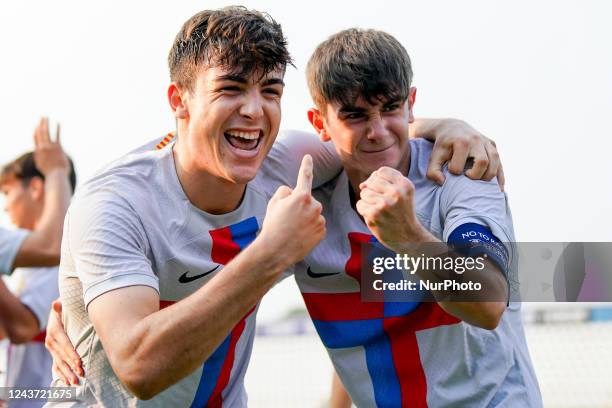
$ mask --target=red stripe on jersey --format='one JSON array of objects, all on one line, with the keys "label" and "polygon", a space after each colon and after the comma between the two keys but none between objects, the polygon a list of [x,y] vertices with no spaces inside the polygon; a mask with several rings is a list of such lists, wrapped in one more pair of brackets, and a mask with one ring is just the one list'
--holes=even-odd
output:
[{"label": "red stripe on jersey", "polygon": [[352,232],[348,234],[351,251],[351,255],[345,266],[345,270],[346,274],[354,278],[361,284],[362,251],[364,244],[371,242],[372,235],[358,232]]},{"label": "red stripe on jersey", "polygon": [[389,338],[396,373],[400,388],[402,407],[418,408],[427,407],[426,399],[427,393],[427,386],[425,374],[421,362],[416,333],[410,329],[406,330],[402,333],[397,333],[397,326],[404,326],[402,316],[383,319],[383,327]]},{"label": "red stripe on jersey", "polygon": [[206,405],[207,408],[222,408],[222,391],[225,389],[229,382],[231,374],[231,370],[233,366],[235,358],[235,351],[237,343],[244,331],[246,324],[246,320],[256,308],[254,306],[238,323],[231,332],[231,338],[227,356],[224,362],[216,384],[208,403]]},{"label": "red stripe on jersey", "polygon": [[461,320],[447,313],[435,302],[426,302],[420,304],[413,312],[405,316],[400,317],[404,323],[402,323],[408,325],[414,330],[422,330],[444,325],[449,325],[459,323]]},{"label": "red stripe on jersey", "polygon": [[311,318],[315,320],[326,321],[359,320],[380,318],[384,317],[384,302],[362,302],[360,292],[352,292],[350,293],[302,293],[304,299]]},{"label": "red stripe on jersey", "polygon": [[212,261],[224,265],[228,264],[241,250],[237,243],[233,242],[233,238],[229,226],[215,230],[208,231],[212,238],[212,244],[211,257]]},{"label": "red stripe on jersey", "polygon": [[383,320],[383,327],[390,341],[394,364],[399,382],[402,399],[402,406],[413,408],[427,407],[427,384],[424,370],[421,361],[416,332],[435,327],[459,323],[460,320],[448,314],[436,303],[423,303],[413,312],[405,316],[388,317]]},{"label": "red stripe on jersey", "polygon": [[160,310],[165,308],[175,303],[176,303],[176,301],[172,301],[160,300]]}]

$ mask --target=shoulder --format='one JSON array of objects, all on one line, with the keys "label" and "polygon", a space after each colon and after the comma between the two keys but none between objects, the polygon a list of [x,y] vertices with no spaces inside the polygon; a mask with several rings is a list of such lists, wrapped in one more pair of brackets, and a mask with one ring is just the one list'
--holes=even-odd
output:
[{"label": "shoulder", "polygon": [[[441,188],[441,192],[447,195],[454,195],[462,192],[466,189],[475,192],[485,192],[489,195],[496,196],[504,199],[504,195],[501,191],[496,178],[489,181],[481,180],[473,180],[463,174],[457,175],[451,173],[448,169],[447,163],[441,168],[445,177],[445,181]],[[419,138],[410,140],[411,154],[410,179],[425,179],[430,183],[435,184],[435,182],[428,180],[426,176],[430,159],[433,149],[433,143],[427,140]],[[472,163],[469,159],[464,170],[471,168]]]},{"label": "shoulder", "polygon": [[440,200],[440,208],[444,223],[445,237],[457,228],[464,224],[473,223],[484,226],[491,230],[498,239],[505,242],[514,242],[514,234],[512,217],[507,196],[500,188],[496,178],[489,181],[481,180],[473,180],[464,175],[454,175],[445,170],[446,183],[441,187]]},{"label": "shoulder", "polygon": [[143,199],[141,195],[159,191],[161,187],[160,182],[164,174],[168,174],[172,152],[171,148],[160,150],[151,150],[129,153],[115,160],[96,173],[82,185],[75,195],[74,202],[86,200],[92,196],[110,198],[110,197],[121,198],[127,202],[136,203]]},{"label": "shoulder", "polygon": [[314,142],[317,144],[321,144],[322,143],[316,134],[310,132],[294,129],[284,129],[279,131],[277,138],[271,150],[280,150],[289,148],[291,146],[308,145]]},{"label": "shoulder", "polygon": [[148,152],[131,153],[116,160],[97,173],[90,179],[83,184],[75,194],[68,210],[65,222],[71,237],[92,233],[93,230],[100,232],[128,228],[141,229],[143,215],[150,213],[150,207],[156,205],[156,195],[162,191],[157,174],[162,166],[162,158],[169,152],[157,151],[146,151]]},{"label": "shoulder", "polygon": [[411,151],[410,156],[411,164],[410,171],[411,178],[425,178],[434,144],[422,138],[412,139],[409,141]]}]

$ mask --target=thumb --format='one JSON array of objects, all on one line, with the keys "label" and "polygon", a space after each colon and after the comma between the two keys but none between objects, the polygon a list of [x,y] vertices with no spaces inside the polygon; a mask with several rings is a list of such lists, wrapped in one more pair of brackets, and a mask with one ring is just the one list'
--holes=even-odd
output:
[{"label": "thumb", "polygon": [[296,185],[295,190],[301,192],[310,193],[312,189],[313,171],[313,164],[312,157],[308,154],[303,157],[299,171]]},{"label": "thumb", "polygon": [[278,201],[287,197],[292,193],[292,189],[286,186],[280,186],[276,191],[269,201],[269,202],[268,206]]}]

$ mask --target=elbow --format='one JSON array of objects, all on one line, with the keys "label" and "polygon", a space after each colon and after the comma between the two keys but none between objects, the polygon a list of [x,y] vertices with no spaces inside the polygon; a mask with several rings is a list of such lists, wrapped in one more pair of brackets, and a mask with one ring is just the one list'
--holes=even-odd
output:
[{"label": "elbow", "polygon": [[483,302],[482,305],[478,320],[475,325],[486,330],[495,330],[498,326],[500,322],[506,307],[505,303],[499,302]]},{"label": "elbow", "polygon": [[120,380],[129,391],[137,398],[141,400],[150,400],[162,391],[157,389],[150,379],[146,378],[141,372],[139,373],[137,369],[134,369],[124,373],[116,372]]},{"label": "elbow", "polygon": [[51,244],[47,250],[46,257],[47,258],[50,265],[53,266],[59,265],[61,257],[61,243],[62,242],[58,243]]},{"label": "elbow", "polygon": [[165,389],[159,382],[155,380],[156,376],[150,375],[150,371],[145,363],[135,355],[130,358],[125,358],[120,362],[114,362],[117,364],[111,364],[117,376],[121,382],[134,396],[140,400],[150,400]]},{"label": "elbow", "polygon": [[144,383],[133,383],[127,386],[128,390],[137,398],[140,400],[149,400],[156,396],[160,392],[154,391],[151,387]]},{"label": "elbow", "polygon": [[33,331],[26,327],[20,326],[15,326],[11,327],[5,327],[5,329],[7,336],[10,340],[12,344],[23,344],[28,342],[34,338],[36,334],[36,331]]}]

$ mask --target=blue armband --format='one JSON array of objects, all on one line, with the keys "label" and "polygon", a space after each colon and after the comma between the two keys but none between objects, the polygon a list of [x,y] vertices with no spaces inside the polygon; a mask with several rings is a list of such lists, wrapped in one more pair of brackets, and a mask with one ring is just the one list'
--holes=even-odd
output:
[{"label": "blue armband", "polygon": [[448,244],[462,256],[476,257],[484,254],[499,267],[503,274],[507,277],[509,257],[507,249],[501,241],[493,234],[491,230],[479,224],[473,223],[467,223],[459,226],[448,236]]}]

